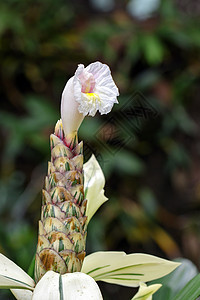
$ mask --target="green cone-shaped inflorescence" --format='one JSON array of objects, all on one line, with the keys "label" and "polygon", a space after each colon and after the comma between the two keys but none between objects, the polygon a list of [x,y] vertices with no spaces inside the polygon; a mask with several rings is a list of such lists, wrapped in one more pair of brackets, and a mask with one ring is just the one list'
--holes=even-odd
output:
[{"label": "green cone-shaped inflorescence", "polygon": [[80,271],[85,254],[86,224],[87,218],[85,215],[87,201],[84,199],[83,178],[83,145],[81,141],[78,145],[77,134],[75,133],[65,138],[61,120],[55,125],[55,133],[51,135],[50,139],[51,143],[51,161],[48,166],[48,174],[45,180],[45,186],[43,190],[41,218],[39,222],[39,232],[35,266],[35,277],[36,283],[48,270],[52,270],[61,274]]}]

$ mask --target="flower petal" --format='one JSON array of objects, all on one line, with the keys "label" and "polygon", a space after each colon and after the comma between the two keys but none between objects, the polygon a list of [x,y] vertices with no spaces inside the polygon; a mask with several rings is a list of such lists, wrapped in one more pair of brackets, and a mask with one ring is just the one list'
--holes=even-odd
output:
[{"label": "flower petal", "polygon": [[111,111],[114,104],[118,102],[116,97],[119,95],[119,91],[112,78],[110,70],[108,66],[99,62],[91,63],[86,69],[83,64],[79,64],[74,76],[70,78],[66,84],[62,94],[61,109],[61,117],[65,134],[66,135],[70,134],[77,131],[80,125],[84,118],[88,114],[94,116],[98,110],[102,114],[106,114]]},{"label": "flower petal", "polygon": [[159,284],[155,284],[148,286],[144,283],[140,283],[140,287],[138,291],[135,295],[131,300],[152,300],[152,295],[163,285]]},{"label": "flower petal", "polygon": [[88,202],[87,201],[86,215],[88,218],[88,223],[92,217],[101,205],[109,199],[105,197],[104,192],[105,178],[100,166],[96,159],[94,155],[92,155],[88,162],[84,164],[83,168],[84,172],[84,182],[85,196]]},{"label": "flower petal", "polygon": [[[80,64],[77,69],[75,73],[73,81],[74,85],[74,95],[75,99],[79,104],[78,108],[79,112],[85,116],[88,114],[94,116],[98,110],[102,114],[106,114],[110,112],[114,104],[118,102],[116,97],[119,96],[119,91],[112,78],[110,69],[107,65],[100,62],[95,62],[84,68],[84,65]],[[85,82],[83,81],[85,77]]]},{"label": "flower petal", "polygon": [[155,256],[143,254],[131,254],[127,255],[123,252],[96,252],[85,257],[81,271],[82,272],[87,274],[94,278],[96,281],[100,280],[105,282],[127,286],[137,287],[141,281],[146,282],[166,275],[174,270],[174,269],[181,264],[162,259]]},{"label": "flower petal", "polygon": [[15,289],[11,289],[11,291],[17,300],[31,300],[32,298],[32,296],[33,292],[29,290]]},{"label": "flower petal", "polygon": [[110,69],[107,65],[97,61],[97,62],[92,63],[84,69],[88,72],[90,73],[92,73],[94,77],[98,87],[103,87],[103,86],[108,89],[109,89],[112,95],[119,96],[119,91],[112,78]]},{"label": "flower petal", "polygon": [[32,278],[18,266],[13,262],[4,256],[5,255],[0,254],[0,288],[19,288],[33,290],[35,284]]},{"label": "flower petal", "polygon": [[41,279],[36,286],[35,291],[34,289],[32,300],[36,300],[40,299],[45,300],[56,299],[75,300],[73,299],[80,300],[78,299],[85,300],[103,300],[100,290],[97,284],[92,277],[82,273],[78,272],[61,275],[52,271],[48,271]]},{"label": "flower petal", "polygon": [[[62,94],[61,107],[61,116],[63,127],[66,136],[67,135],[78,130],[79,127],[84,118],[84,117],[78,110],[78,104],[74,97],[74,90],[73,83],[74,77],[71,77],[66,84]],[[81,95],[81,85],[79,91],[77,87],[77,93]]]}]

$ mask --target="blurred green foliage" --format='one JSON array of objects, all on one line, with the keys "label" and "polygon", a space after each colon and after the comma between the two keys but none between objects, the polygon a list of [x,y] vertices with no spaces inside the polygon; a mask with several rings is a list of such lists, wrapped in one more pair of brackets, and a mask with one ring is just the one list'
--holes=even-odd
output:
[{"label": "blurred green foliage", "polygon": [[195,265],[190,261],[186,259],[179,259],[181,258],[175,260],[181,263],[181,265],[174,272],[160,279],[153,281],[152,280],[152,284],[157,283],[161,283],[162,285],[162,289],[161,289],[155,294],[154,299],[155,300],[166,300],[170,299],[170,300],[174,299],[178,292],[184,288],[188,282],[198,274],[198,271]]},{"label": "blurred green foliage", "polygon": [[[8,0],[0,3],[0,95],[1,99],[0,116],[0,251],[27,271],[34,254],[37,240],[37,225],[40,214],[40,193],[50,156],[49,143],[49,136],[59,116],[60,96],[66,81],[73,75],[78,63],[88,64],[97,60],[107,63],[111,68],[114,79],[120,90],[119,103],[109,116],[97,116],[93,118],[86,118],[80,130],[80,136],[85,142],[85,159],[87,160],[92,152],[96,155],[105,173],[106,179],[106,194],[109,200],[94,217],[89,227],[87,245],[88,253],[97,250],[124,250],[128,253],[133,252],[144,252],[172,259],[178,256],[187,257],[199,267],[200,226],[199,219],[200,197],[200,164],[199,129],[200,59],[200,7],[191,1],[185,6],[179,1],[162,0],[153,15],[145,19],[134,19],[127,10],[128,1],[114,1],[113,9],[102,11],[94,6],[94,1],[59,1]],[[135,292],[131,289],[101,284],[105,299],[130,299]],[[144,115],[127,117],[128,105],[136,112],[138,102],[137,95],[141,95],[140,104],[156,112],[156,116],[143,117]],[[1,299],[14,299],[3,290],[0,295]],[[125,107],[125,117],[121,114]]]}]

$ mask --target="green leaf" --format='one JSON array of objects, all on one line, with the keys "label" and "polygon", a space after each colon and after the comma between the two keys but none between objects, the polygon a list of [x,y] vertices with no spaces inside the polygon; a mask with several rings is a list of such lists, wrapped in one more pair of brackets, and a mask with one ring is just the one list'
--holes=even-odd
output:
[{"label": "green leaf", "polygon": [[101,205],[109,199],[104,195],[104,190],[105,180],[104,175],[99,164],[98,163],[94,155],[92,155],[88,162],[84,164],[83,168],[84,172],[84,182],[85,196],[88,202],[87,201],[86,215],[88,218],[88,223],[92,217]]},{"label": "green leaf", "polygon": [[94,278],[96,281],[100,280],[100,281],[127,286],[135,287],[139,286],[140,282],[146,282],[158,278],[162,277],[171,272],[181,264],[176,263],[150,255],[142,254],[131,254],[127,255],[123,252],[96,252],[85,257],[81,271],[82,272],[87,274]]},{"label": "green leaf", "polygon": [[109,176],[113,170],[119,174],[135,175],[139,175],[145,170],[145,166],[141,159],[137,156],[132,153],[122,149],[114,155],[112,157],[108,151],[104,152],[102,152],[102,160],[107,163],[104,163],[104,171],[107,176]]},{"label": "green leaf", "polygon": [[198,271],[195,265],[190,261],[182,258],[175,261],[180,262],[181,262],[181,265],[172,273],[158,280],[151,282],[153,284],[157,283],[161,283],[163,288],[159,290],[154,297],[154,300],[166,300],[173,299],[175,296],[192,278],[198,274]]},{"label": "green leaf", "polygon": [[189,282],[175,297],[173,300],[196,300],[199,295],[200,297],[200,274],[199,274],[196,276],[191,280]]},{"label": "green leaf", "polygon": [[35,262],[35,254],[32,259],[31,263],[28,270],[28,275],[32,278],[34,278],[34,274]]},{"label": "green leaf", "polygon": [[11,289],[12,288],[16,289],[14,288],[22,289],[26,289],[33,290],[33,288],[29,285],[22,281],[16,279],[16,278],[5,276],[0,275],[0,289]]},{"label": "green leaf", "polygon": [[150,35],[147,35],[141,36],[141,42],[142,50],[147,61],[150,65],[152,65],[160,63],[163,59],[164,53],[164,49],[163,44],[162,44],[160,39],[157,36],[149,34]]}]

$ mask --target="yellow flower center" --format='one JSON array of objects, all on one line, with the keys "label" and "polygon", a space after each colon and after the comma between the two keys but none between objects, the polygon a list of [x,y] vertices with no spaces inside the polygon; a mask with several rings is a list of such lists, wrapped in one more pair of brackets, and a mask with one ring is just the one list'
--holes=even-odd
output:
[{"label": "yellow flower center", "polygon": [[92,101],[93,103],[97,101],[101,102],[99,101],[101,101],[99,95],[95,93],[85,93],[85,94],[89,101]]}]

